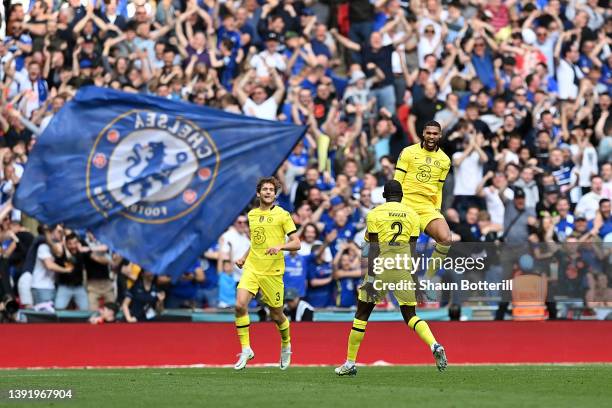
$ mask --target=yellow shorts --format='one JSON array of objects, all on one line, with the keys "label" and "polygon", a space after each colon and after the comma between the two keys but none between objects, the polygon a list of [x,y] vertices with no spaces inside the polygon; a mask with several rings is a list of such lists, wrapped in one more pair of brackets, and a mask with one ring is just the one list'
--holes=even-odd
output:
[{"label": "yellow shorts", "polygon": [[410,207],[419,215],[420,223],[420,230],[424,232],[428,224],[432,221],[436,219],[444,219],[442,214],[428,198],[421,195],[416,194],[406,197],[404,203]]},{"label": "yellow shorts", "polygon": [[258,274],[250,270],[245,269],[237,287],[239,289],[244,289],[248,291],[256,296],[259,290],[263,294],[261,299],[264,303],[273,308],[282,307],[284,294],[284,288],[283,275],[266,275]]},{"label": "yellow shorts", "polygon": [[[411,273],[407,270],[387,270],[376,276],[374,286],[377,291],[376,302],[377,304],[383,301],[390,290],[392,291],[400,306],[416,306],[416,284]],[[358,299],[364,302],[371,302],[365,290],[359,289]],[[403,288],[397,289],[391,289],[388,284],[396,285],[401,284]]]}]

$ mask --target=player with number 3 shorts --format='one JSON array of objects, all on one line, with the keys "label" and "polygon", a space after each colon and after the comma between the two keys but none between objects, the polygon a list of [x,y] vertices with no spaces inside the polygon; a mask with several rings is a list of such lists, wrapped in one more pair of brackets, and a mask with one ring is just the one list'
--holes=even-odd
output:
[{"label": "player with number 3 shorts", "polygon": [[300,241],[296,233],[296,227],[289,213],[283,209],[274,204],[277,195],[280,190],[280,183],[273,177],[260,179],[257,185],[257,196],[260,202],[259,207],[251,210],[248,214],[251,242],[250,248],[244,256],[236,262],[237,266],[245,268],[237,288],[235,315],[236,328],[242,349],[238,361],[235,365],[235,369],[239,370],[244,368],[249,360],[254,359],[254,353],[250,346],[249,331],[250,322],[248,312],[248,303],[261,291],[261,301],[269,306],[271,318],[276,324],[281,336],[281,350],[280,367],[283,371],[289,366],[291,353],[289,327],[289,322],[283,312],[284,283],[283,278],[285,267],[283,251],[297,251],[300,247]]}]

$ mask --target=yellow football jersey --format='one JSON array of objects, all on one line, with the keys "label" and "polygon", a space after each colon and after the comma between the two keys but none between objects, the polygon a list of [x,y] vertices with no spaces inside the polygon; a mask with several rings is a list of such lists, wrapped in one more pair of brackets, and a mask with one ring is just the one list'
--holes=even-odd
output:
[{"label": "yellow football jersey", "polygon": [[367,214],[366,221],[367,228],[366,241],[369,233],[374,233],[378,234],[378,241],[381,243],[408,243],[411,237],[418,237],[420,233],[419,225],[420,223],[418,214],[406,204],[398,202],[387,202],[376,207]]},{"label": "yellow football jersey", "polygon": [[284,253],[281,251],[275,255],[266,255],[266,249],[286,243],[286,236],[296,231],[296,227],[289,213],[280,207],[275,205],[271,209],[264,211],[259,208],[252,209],[248,214],[251,242],[250,251],[245,264],[244,268],[258,274],[269,275],[282,275],[284,272]]},{"label": "yellow football jersey", "polygon": [[423,196],[434,205],[436,209],[441,209],[442,193],[443,184],[446,178],[451,165],[451,161],[447,155],[439,148],[431,152],[422,147],[422,144],[415,144],[403,149],[397,163],[394,178],[402,184],[403,194],[403,202],[409,205],[416,194],[417,195]]}]

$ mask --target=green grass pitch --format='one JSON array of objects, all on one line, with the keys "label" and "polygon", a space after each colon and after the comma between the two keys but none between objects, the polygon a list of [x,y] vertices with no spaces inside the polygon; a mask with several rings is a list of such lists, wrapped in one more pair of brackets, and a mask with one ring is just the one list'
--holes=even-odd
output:
[{"label": "green grass pitch", "polygon": [[[36,370],[20,370],[0,371],[0,407],[24,407],[130,407],[291,407],[438,407],[603,407],[612,405],[612,365],[583,365],[569,366],[553,365],[529,366],[450,366],[446,372],[440,373],[432,366],[360,367],[357,378],[336,378],[332,367],[293,367],[284,372],[275,367],[252,367],[238,373],[230,368]],[[8,400],[8,389],[68,389],[73,389],[73,400],[20,401]]]}]

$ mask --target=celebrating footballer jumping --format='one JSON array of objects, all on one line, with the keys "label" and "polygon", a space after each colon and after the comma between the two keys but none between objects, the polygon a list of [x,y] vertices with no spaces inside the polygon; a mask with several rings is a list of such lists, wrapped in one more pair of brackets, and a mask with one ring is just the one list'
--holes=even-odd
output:
[{"label": "celebrating footballer jumping", "polygon": [[[355,361],[360,344],[364,336],[367,321],[378,299],[384,298],[386,291],[374,289],[375,276],[372,272],[372,259],[394,249],[393,244],[403,244],[405,252],[410,250],[408,242],[415,242],[420,232],[425,232],[437,242],[427,269],[426,278],[432,277],[437,270],[436,265],[441,265],[449,251],[452,240],[452,233],[441,212],[443,186],[451,164],[450,159],[439,147],[442,130],[439,122],[431,121],[425,124],[421,142],[408,147],[402,151],[397,164],[393,181],[387,182],[384,187],[384,196],[387,202],[371,211],[367,217],[366,239],[370,244],[370,252],[368,256],[368,274],[360,290],[357,310],[350,335],[346,362],[335,370],[338,375],[356,375]],[[415,291],[394,291],[404,320],[432,350],[438,369],[443,372],[447,365],[445,350],[435,339],[426,322],[419,318],[415,311],[416,302]],[[387,270],[378,279],[386,283],[412,281],[412,271],[400,270]]]},{"label": "celebrating footballer jumping", "polygon": [[[384,286],[380,289],[376,288],[375,281],[385,284],[391,284],[403,282],[413,282],[412,271],[408,270],[395,268],[384,271],[376,277],[372,267],[374,257],[392,258],[397,254],[411,252],[410,244],[415,243],[420,232],[420,222],[419,217],[415,211],[407,205],[403,199],[402,187],[398,181],[391,180],[385,183],[383,193],[386,203],[374,208],[367,216],[366,239],[369,243],[368,260],[368,272],[363,284],[360,288],[357,309],[349,337],[346,363],[334,370],[340,376],[354,376],[357,372],[355,364],[358,351],[365,334],[366,325],[372,311],[378,302],[386,297],[387,291]],[[446,368],[447,362],[444,348],[436,341],[427,323],[416,315],[415,308],[417,303],[414,290],[394,291],[394,295],[400,306],[401,313],[404,320],[432,350],[438,368],[441,372]]]},{"label": "celebrating footballer jumping", "polygon": [[[242,370],[255,355],[250,346],[248,305],[260,290],[262,294],[261,301],[269,306],[272,320],[276,323],[281,339],[280,370],[286,370],[289,366],[291,359],[290,330],[290,324],[283,312],[283,302],[284,292],[283,275],[285,267],[283,251],[296,251],[300,249],[300,241],[297,235],[295,225],[289,213],[275,204],[276,196],[281,188],[278,180],[273,177],[259,179],[256,190],[260,205],[248,213],[248,220],[251,231],[251,244],[249,250],[235,263],[239,267],[245,269],[237,288],[235,312],[235,323],[242,350],[235,365],[235,370]],[[289,242],[284,238],[288,236]]]},{"label": "celebrating footballer jumping", "polygon": [[435,249],[428,264],[427,277],[432,277],[447,256],[452,240],[451,230],[441,212],[443,187],[451,165],[449,157],[440,149],[439,145],[442,133],[441,125],[435,121],[430,121],[425,124],[421,142],[403,149],[397,163],[394,179],[401,183],[403,191],[403,202],[415,210],[419,218],[420,229],[436,241]]}]

